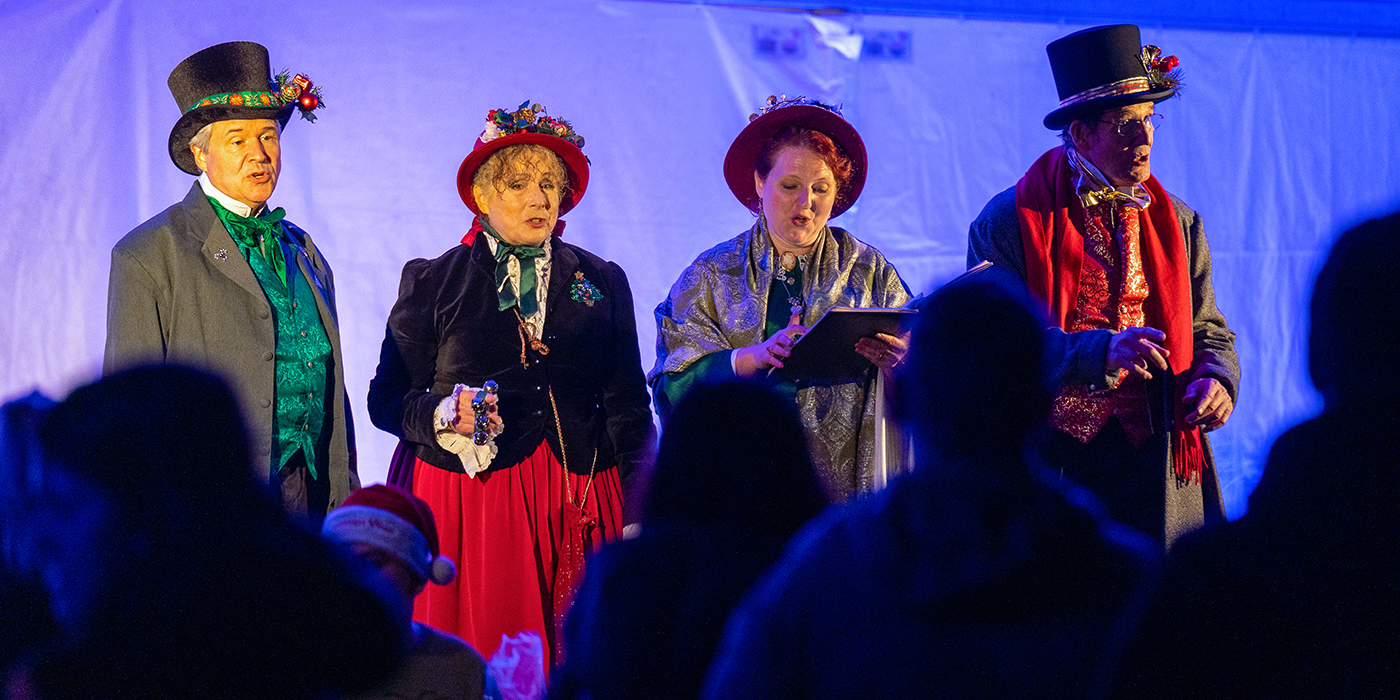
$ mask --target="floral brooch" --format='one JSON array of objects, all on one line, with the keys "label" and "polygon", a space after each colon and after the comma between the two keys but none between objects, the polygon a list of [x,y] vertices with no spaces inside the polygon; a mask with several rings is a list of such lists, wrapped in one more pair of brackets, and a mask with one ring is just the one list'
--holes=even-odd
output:
[{"label": "floral brooch", "polygon": [[570,288],[570,297],[573,301],[583,303],[591,308],[595,302],[600,301],[604,298],[602,293],[598,288],[585,278],[583,272],[578,271],[574,273],[575,279]]}]

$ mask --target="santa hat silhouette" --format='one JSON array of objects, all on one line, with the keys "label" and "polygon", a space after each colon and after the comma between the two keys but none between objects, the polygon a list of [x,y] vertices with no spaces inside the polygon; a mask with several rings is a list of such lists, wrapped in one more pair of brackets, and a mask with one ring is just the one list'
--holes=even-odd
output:
[{"label": "santa hat silhouette", "polygon": [[330,512],[324,521],[322,532],[327,538],[346,543],[365,543],[376,547],[398,558],[424,579],[439,585],[450,583],[456,577],[456,567],[453,561],[440,553],[438,535],[431,509],[424,501],[400,488],[389,485],[373,485],[353,492],[342,506]]}]

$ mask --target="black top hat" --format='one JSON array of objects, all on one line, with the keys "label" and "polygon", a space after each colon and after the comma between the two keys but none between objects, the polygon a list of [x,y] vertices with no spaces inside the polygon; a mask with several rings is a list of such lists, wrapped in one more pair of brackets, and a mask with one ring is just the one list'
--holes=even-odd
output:
[{"label": "black top hat", "polygon": [[1049,44],[1046,48],[1060,99],[1060,107],[1045,116],[1044,126],[1059,130],[1074,120],[1127,105],[1164,100],[1176,94],[1175,57],[1159,58],[1160,49],[1142,46],[1138,26],[1124,24],[1090,28],[1063,37]]},{"label": "black top hat", "polygon": [[168,85],[182,113],[170,134],[168,146],[172,160],[181,170],[196,175],[200,173],[189,147],[189,141],[203,126],[217,121],[247,119],[276,119],[284,128],[296,104],[295,99],[285,100],[271,80],[268,51],[263,46],[252,42],[229,42],[204,49],[185,59],[173,70],[168,79]]}]

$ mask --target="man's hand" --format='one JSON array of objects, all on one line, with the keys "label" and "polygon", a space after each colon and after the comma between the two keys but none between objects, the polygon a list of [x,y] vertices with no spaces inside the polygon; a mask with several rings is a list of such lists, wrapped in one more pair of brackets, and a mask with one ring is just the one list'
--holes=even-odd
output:
[{"label": "man's hand", "polygon": [[1165,335],[1162,331],[1149,327],[1129,327],[1111,337],[1107,354],[1106,369],[1110,371],[1121,369],[1126,370],[1146,380],[1150,380],[1153,376],[1150,370],[1154,367],[1159,370],[1168,370],[1168,364],[1166,358],[1171,353],[1159,344],[1165,340]]},{"label": "man's hand", "polygon": [[1233,402],[1228,392],[1220,382],[1213,378],[1202,378],[1191,382],[1185,390],[1182,401],[1186,406],[1194,406],[1194,410],[1185,417],[1188,424],[1198,426],[1207,431],[1217,429],[1225,423],[1233,409]]}]

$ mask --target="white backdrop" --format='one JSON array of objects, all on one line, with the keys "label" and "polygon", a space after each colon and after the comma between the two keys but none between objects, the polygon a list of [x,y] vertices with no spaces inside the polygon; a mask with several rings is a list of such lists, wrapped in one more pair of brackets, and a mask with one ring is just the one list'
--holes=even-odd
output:
[{"label": "white backdrop", "polygon": [[[164,144],[179,112],[164,83],[171,68],[197,49],[228,40],[255,40],[270,48],[274,68],[306,73],[324,88],[327,105],[314,125],[296,119],[283,138],[284,175],[272,202],[313,235],[336,269],[348,387],[356,415],[361,473],[367,483],[382,480],[394,440],[369,424],[363,402],[404,261],[435,256],[456,243],[471,221],[454,188],[455,174],[490,109],[538,100],[584,135],[593,165],[588,195],[568,218],[568,239],[620,264],[631,277],[645,366],[654,360],[652,310],[694,255],[748,226],[752,218],[725,189],[720,166],[729,142],[768,94],[806,95],[841,104],[870,149],[870,177],[859,205],[835,221],[881,249],[919,293],[964,267],[967,226],[990,196],[1011,185],[1056,138],[1039,123],[1057,101],[1043,46],[1080,25],[861,15],[825,15],[625,0],[521,2],[208,0],[201,2],[8,0],[0,9],[0,261],[0,396],[37,388],[56,396],[98,375],[103,347],[109,249],[126,231],[182,197],[192,181],[170,163]],[[1334,235],[1347,225],[1400,206],[1400,117],[1395,105],[1400,39],[1232,33],[1143,27],[1143,38],[1180,57],[1186,76],[1183,98],[1163,103],[1153,169],[1165,185],[1203,214],[1213,252],[1219,305],[1236,331],[1244,375],[1238,407],[1228,426],[1213,436],[1231,515],[1240,515],[1274,437],[1319,407],[1305,372],[1305,310],[1313,273]],[[912,48],[906,60],[860,59],[854,40],[906,31]],[[788,58],[759,56],[755,36],[785,37]]]}]

